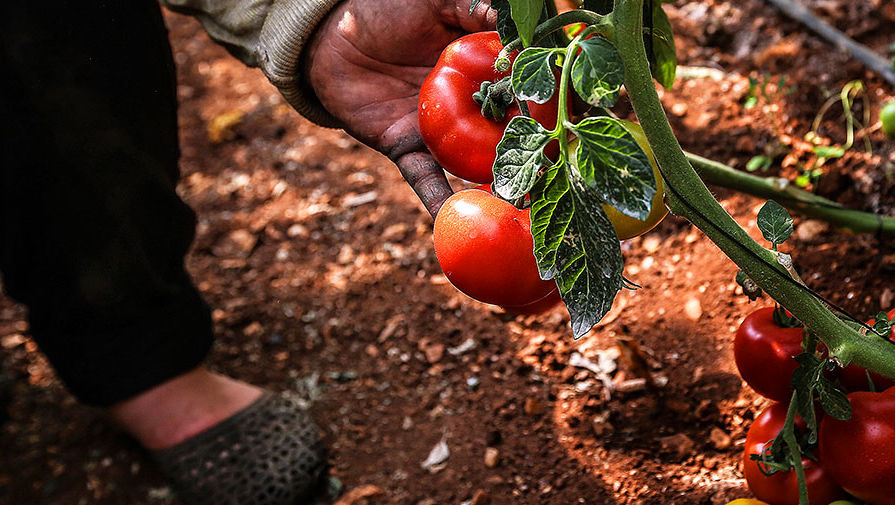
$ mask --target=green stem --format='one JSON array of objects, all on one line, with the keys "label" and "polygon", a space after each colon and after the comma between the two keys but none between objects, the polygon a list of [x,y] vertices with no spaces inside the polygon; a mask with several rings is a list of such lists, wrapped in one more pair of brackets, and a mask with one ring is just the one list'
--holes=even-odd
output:
[{"label": "green stem", "polygon": [[787,411],[787,416],[782,431],[784,440],[789,451],[792,462],[797,478],[799,494],[799,505],[810,505],[807,489],[807,482],[803,465],[802,460],[801,450],[795,436],[795,430],[794,425],[797,412],[797,406],[796,393],[794,392]]},{"label": "green stem", "polygon": [[[582,22],[594,26],[596,32],[611,40],[613,26],[610,16],[604,16],[588,10],[573,10],[558,15],[540,24],[535,30],[532,41],[536,43],[554,31],[562,29],[565,25]],[[500,52],[497,59],[498,70],[505,71],[509,69],[508,55],[514,51],[522,49],[522,40],[517,38],[507,44]],[[506,62],[507,68],[500,68],[501,62]]]},{"label": "green stem", "polygon": [[689,163],[671,129],[651,77],[642,37],[642,0],[615,0],[613,16],[615,24],[615,40],[625,67],[625,83],[630,99],[656,157],[660,170],[668,188],[668,199],[672,210],[688,219],[701,230],[752,279],[768,294],[783,305],[809,329],[822,337],[831,354],[844,363],[853,363],[895,379],[895,346],[877,336],[860,334],[838,318],[819,301],[805,292],[776,261],[775,254],[755,242],[717,202]]},{"label": "green stem", "polygon": [[573,62],[578,48],[577,44],[583,38],[598,30],[593,26],[589,26],[576,36],[568,45],[565,52],[558,90],[558,108],[556,126],[554,136],[558,139],[560,147],[560,160],[565,160],[569,159],[568,151],[567,128],[566,124],[569,117],[568,104],[568,99],[570,76]]},{"label": "green stem", "polygon": [[735,169],[721,163],[690,153],[685,153],[687,158],[702,179],[707,183],[743,192],[755,196],[775,201],[792,210],[809,217],[826,221],[841,229],[845,229],[855,233],[871,233],[889,237],[895,236],[895,218],[849,209],[837,203],[796,187],[786,179],[758,177]]}]

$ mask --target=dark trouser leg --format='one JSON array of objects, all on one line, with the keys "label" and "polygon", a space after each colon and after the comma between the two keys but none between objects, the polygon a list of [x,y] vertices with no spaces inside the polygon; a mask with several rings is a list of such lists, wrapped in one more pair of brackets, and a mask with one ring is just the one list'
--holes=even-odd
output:
[{"label": "dark trouser leg", "polygon": [[0,268],[7,293],[28,306],[31,332],[71,391],[84,402],[107,407],[198,366],[212,343],[209,311],[183,268],[183,257],[193,238],[195,216],[175,193],[178,154],[174,67],[160,10],[155,0],[101,0],[89,2],[20,2],[7,5],[0,19],[5,96],[0,97],[0,111],[8,133],[3,137],[0,167]]}]

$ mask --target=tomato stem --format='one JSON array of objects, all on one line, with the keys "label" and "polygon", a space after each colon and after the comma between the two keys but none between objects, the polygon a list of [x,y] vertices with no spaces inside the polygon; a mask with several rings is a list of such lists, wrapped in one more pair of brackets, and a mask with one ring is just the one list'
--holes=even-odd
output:
[{"label": "tomato stem", "polygon": [[802,459],[801,450],[795,435],[795,430],[794,425],[797,412],[797,393],[794,392],[788,407],[786,420],[782,429],[783,438],[789,451],[793,466],[797,477],[799,492],[799,505],[810,505],[807,490],[807,483],[804,468],[802,464]]},{"label": "tomato stem", "polygon": [[[595,31],[610,40],[612,39],[613,25],[610,14],[605,16],[589,10],[574,10],[560,14],[545,21],[536,28],[532,39],[535,44],[548,35],[563,28],[569,24],[583,22],[595,27]],[[516,38],[505,45],[496,59],[495,65],[498,71],[509,71],[509,54],[522,48],[522,42],[520,38]]]},{"label": "tomato stem", "polygon": [[755,196],[774,200],[788,209],[809,217],[822,220],[842,229],[846,229],[855,233],[871,233],[883,237],[895,237],[895,218],[847,208],[835,202],[796,187],[786,179],[774,177],[760,177],[738,170],[719,162],[690,153],[685,153],[687,158],[704,182],[714,185],[732,189]]},{"label": "tomato stem", "polygon": [[818,300],[808,294],[804,286],[792,281],[787,271],[778,264],[776,255],[753,240],[717,202],[688,161],[672,131],[657,94],[650,72],[642,36],[642,12],[643,0],[615,0],[613,16],[616,27],[614,34],[616,44],[625,66],[625,85],[632,104],[655,154],[662,175],[668,189],[668,200],[672,210],[693,222],[729,257],[770,296],[781,303],[810,330],[821,336],[831,355],[846,364],[851,363],[873,370],[887,377],[895,378],[895,345],[874,336],[862,336],[850,325],[840,320]]}]

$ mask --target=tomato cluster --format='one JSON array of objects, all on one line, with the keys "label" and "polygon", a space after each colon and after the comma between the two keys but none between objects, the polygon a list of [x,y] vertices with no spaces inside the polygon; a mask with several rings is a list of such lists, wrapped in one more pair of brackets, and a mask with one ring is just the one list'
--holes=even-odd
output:
[{"label": "tomato cluster", "polygon": [[[482,113],[482,106],[472,98],[485,82],[494,83],[508,76],[510,72],[499,72],[494,65],[502,46],[497,31],[488,31],[469,34],[454,41],[446,47],[433,69],[421,86],[418,110],[420,131],[423,140],[433,156],[445,170],[463,179],[478,183],[490,183],[493,179],[492,168],[496,155],[496,147],[502,137],[505,128],[512,118],[521,114],[520,106],[514,102],[507,104],[504,116],[498,119],[487,117]],[[545,104],[527,103],[531,117],[550,129],[555,128],[558,110],[558,99],[556,95]]]},{"label": "tomato cluster", "polygon": [[[483,302],[500,305],[515,313],[536,313],[550,308],[560,300],[555,282],[541,280],[534,255],[529,210],[519,208],[493,195],[488,185],[460,191],[447,200],[436,217],[434,235],[436,256],[447,278],[462,292]],[[509,121],[522,113],[516,101],[506,104],[503,118],[486,117],[481,103],[472,97],[486,81],[493,84],[510,74],[495,70],[495,61],[502,47],[497,32],[478,32],[461,37],[448,46],[421,87],[418,111],[421,135],[428,149],[445,170],[468,181],[487,184],[493,181],[492,167],[496,157],[496,148]],[[667,215],[661,178],[653,154],[638,124],[622,122],[648,156],[653,167],[658,187],[651,211],[645,222],[629,217],[606,204],[604,208],[620,240],[637,236],[653,228]],[[555,129],[558,109],[558,92],[545,104],[527,103],[530,115],[548,129]],[[555,140],[547,145],[546,156],[555,158],[558,151]]]},{"label": "tomato cluster", "polygon": [[[813,458],[803,458],[810,503],[826,505],[849,494],[871,505],[895,505],[895,382],[856,366],[850,365],[831,374],[847,390],[853,416],[844,422],[818,412],[819,426],[818,446],[813,451]],[[802,352],[802,328],[789,323],[787,314],[780,309],[762,308],[747,316],[737,331],[734,342],[735,361],[744,381],[758,393],[777,402],[760,413],[748,431],[743,458],[744,472],[749,488],[760,499],[771,505],[798,505],[798,484],[794,470],[767,475],[752,457],[763,453],[783,427],[787,412],[787,404],[793,392],[791,378],[798,365],[794,358]],[[804,422],[797,418],[796,433],[806,431]],[[890,319],[895,317],[895,309],[887,314]],[[871,386],[884,392],[870,392]]]}]

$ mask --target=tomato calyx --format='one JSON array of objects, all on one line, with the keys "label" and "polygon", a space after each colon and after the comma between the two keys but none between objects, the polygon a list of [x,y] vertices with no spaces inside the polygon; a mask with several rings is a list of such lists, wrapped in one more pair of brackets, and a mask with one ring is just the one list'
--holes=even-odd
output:
[{"label": "tomato calyx", "polygon": [[482,82],[479,90],[473,93],[472,97],[475,102],[481,105],[481,113],[483,117],[499,122],[503,121],[506,116],[508,107],[513,104],[515,99],[512,89],[511,77],[508,76],[495,82],[487,81]]},{"label": "tomato calyx", "polygon": [[[761,452],[756,454],[750,454],[750,460],[757,462],[758,469],[766,476],[771,476],[777,473],[784,473],[794,469],[795,465],[792,453],[784,439],[785,426],[774,438],[766,442]],[[810,440],[810,435],[800,430],[794,430],[795,437],[799,451],[800,460],[807,459],[818,461],[814,451],[817,446],[816,441],[813,445]]]},{"label": "tomato calyx", "polygon": [[796,328],[803,327],[802,323],[794,317],[784,308],[778,304],[775,307],[772,317],[775,323],[782,328]]}]

